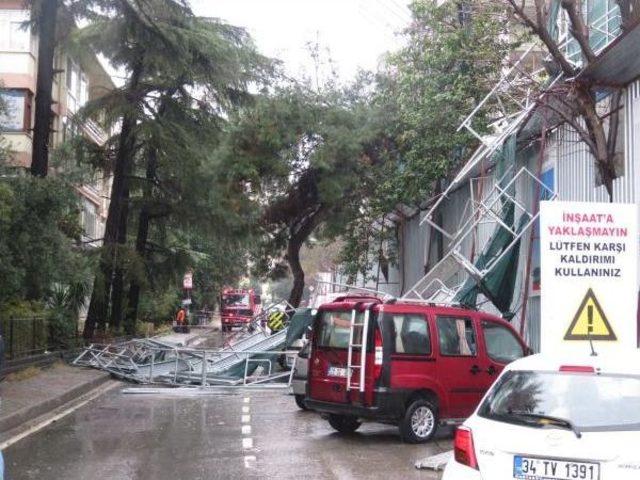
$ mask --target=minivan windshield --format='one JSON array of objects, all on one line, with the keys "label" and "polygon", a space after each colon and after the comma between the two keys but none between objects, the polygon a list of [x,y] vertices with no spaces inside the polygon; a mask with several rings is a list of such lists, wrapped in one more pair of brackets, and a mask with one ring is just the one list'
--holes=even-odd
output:
[{"label": "minivan windshield", "polygon": [[482,417],[499,421],[544,427],[545,423],[534,419],[546,417],[564,419],[581,431],[593,431],[640,430],[640,376],[630,375],[604,375],[555,372],[513,371],[506,373],[492,389],[477,413]]},{"label": "minivan windshield", "polygon": [[[344,349],[348,349],[352,310],[345,311],[322,311],[319,315],[317,337],[317,346]],[[354,329],[354,343],[359,343],[361,338],[361,327]],[[359,311],[356,315],[355,323],[362,323],[364,314]]]}]

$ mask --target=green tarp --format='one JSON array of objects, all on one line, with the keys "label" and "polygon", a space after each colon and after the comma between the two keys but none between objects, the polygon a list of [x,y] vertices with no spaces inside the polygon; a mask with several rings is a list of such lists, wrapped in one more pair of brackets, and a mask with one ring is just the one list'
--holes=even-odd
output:
[{"label": "green tarp", "polygon": [[289,349],[294,341],[301,338],[313,321],[313,309],[309,308],[298,308],[290,319],[285,342],[285,349]]},{"label": "green tarp", "polygon": [[[490,272],[479,282],[470,276],[453,300],[461,304],[473,308],[477,306],[477,297],[480,292],[497,307],[505,316],[509,316],[515,286],[520,242],[518,241],[492,268]],[[484,249],[475,262],[475,266],[480,272],[502,254],[513,241],[515,235],[497,223],[496,228]],[[506,189],[508,183],[514,177],[505,174],[509,168],[515,165],[516,139],[514,135],[507,139],[500,149],[495,152],[492,159],[496,166],[496,177],[501,179],[500,185],[502,189]],[[515,226],[515,206],[513,202],[503,201],[502,197],[493,208],[503,223],[517,232],[521,231],[526,221],[524,215],[516,228]],[[515,195],[515,189],[512,184],[506,192],[510,195]]]}]

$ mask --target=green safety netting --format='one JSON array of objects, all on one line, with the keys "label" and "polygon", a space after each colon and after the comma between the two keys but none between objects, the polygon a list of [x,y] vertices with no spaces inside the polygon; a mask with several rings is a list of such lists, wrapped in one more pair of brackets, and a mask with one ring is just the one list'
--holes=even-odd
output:
[{"label": "green safety netting", "polygon": [[[477,297],[480,292],[497,307],[505,316],[509,316],[515,286],[520,242],[518,241],[491,269],[480,282],[470,276],[453,300],[461,304],[473,308],[477,306]],[[484,249],[475,262],[475,266],[478,270],[482,271],[505,251],[515,238],[512,232],[497,224],[496,228]],[[496,167],[496,177],[501,179],[500,187],[505,190],[513,175],[505,175],[509,167],[515,166],[516,136],[512,135],[505,142],[493,155],[492,160]],[[500,197],[496,213],[504,224],[519,233],[526,223],[526,219],[523,215],[515,228],[515,204],[510,201],[505,201],[504,197]],[[513,184],[506,190],[509,195],[515,195],[515,188]]]},{"label": "green safety netting", "polygon": [[298,308],[290,319],[285,342],[285,349],[289,349],[294,341],[301,338],[313,321],[313,308]]}]

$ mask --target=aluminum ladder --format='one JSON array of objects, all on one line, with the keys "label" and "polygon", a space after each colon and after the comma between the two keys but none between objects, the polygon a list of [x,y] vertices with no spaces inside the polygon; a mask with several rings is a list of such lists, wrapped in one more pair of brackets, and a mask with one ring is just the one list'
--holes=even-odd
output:
[{"label": "aluminum ladder", "polygon": [[[354,308],[351,316],[348,349],[347,370],[347,375],[346,392],[357,389],[362,395],[365,390],[366,357],[366,353],[368,338],[368,329],[370,314],[370,309],[366,307],[362,323],[357,323],[357,310]],[[360,339],[361,343],[354,343],[355,335],[355,330],[360,327],[363,330]],[[354,350],[360,352],[360,357],[358,365],[353,363],[353,354]],[[354,383],[352,379],[354,371],[358,371],[358,382]]]}]

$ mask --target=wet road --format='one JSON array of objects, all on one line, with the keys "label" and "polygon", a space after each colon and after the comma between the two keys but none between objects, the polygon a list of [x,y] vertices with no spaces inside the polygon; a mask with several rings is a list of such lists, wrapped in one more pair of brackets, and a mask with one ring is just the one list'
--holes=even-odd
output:
[{"label": "wet road", "polygon": [[437,479],[434,473],[416,470],[413,465],[416,460],[449,448],[450,440],[446,437],[427,445],[402,445],[394,427],[366,423],[355,435],[344,437],[336,433],[316,414],[299,411],[291,397],[279,392],[252,391],[226,394],[190,396],[152,395],[126,395],[116,388],[57,422],[9,447],[5,453],[6,480],[110,479],[175,480],[267,478],[388,479]]}]

